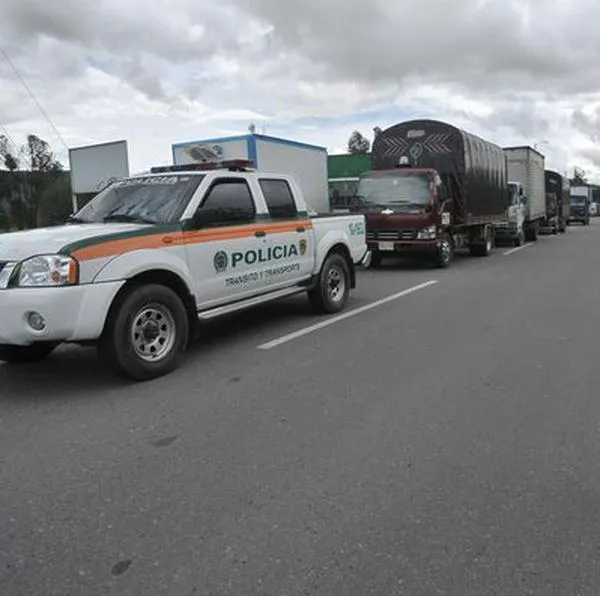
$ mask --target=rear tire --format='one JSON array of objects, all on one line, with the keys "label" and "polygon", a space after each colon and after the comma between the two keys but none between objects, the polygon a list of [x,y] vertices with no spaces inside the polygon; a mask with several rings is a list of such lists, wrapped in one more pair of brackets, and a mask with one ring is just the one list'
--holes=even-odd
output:
[{"label": "rear tire", "polygon": [[470,252],[471,256],[480,257],[486,257],[490,256],[493,249],[494,241],[494,236],[492,228],[490,226],[486,226],[484,232],[485,240],[479,240],[474,243],[470,244]]},{"label": "rear tire", "polygon": [[4,345],[0,346],[0,360],[8,364],[24,364],[40,362],[50,355],[57,345],[50,343],[36,343],[28,346],[24,346]]},{"label": "rear tire", "polygon": [[325,260],[321,269],[316,286],[308,292],[309,302],[314,311],[320,314],[331,314],[336,313],[344,309],[349,299],[350,293],[350,284],[351,280],[350,269],[346,260],[340,253],[332,253]]},{"label": "rear tire", "polygon": [[120,373],[137,381],[145,381],[163,376],[173,371],[180,365],[186,351],[189,338],[189,319],[183,302],[174,291],[163,285],[150,284],[133,288],[116,306],[109,316],[99,347],[100,356]]}]

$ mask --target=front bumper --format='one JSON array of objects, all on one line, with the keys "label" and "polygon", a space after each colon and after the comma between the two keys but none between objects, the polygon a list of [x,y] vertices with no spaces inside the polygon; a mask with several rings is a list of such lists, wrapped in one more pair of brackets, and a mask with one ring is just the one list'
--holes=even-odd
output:
[{"label": "front bumper", "polygon": [[[96,340],[102,332],[107,312],[114,297],[124,282],[103,283],[68,287],[38,288],[20,288],[0,290],[0,344],[25,346],[37,342],[44,341],[59,342]],[[46,326],[41,330],[33,329],[28,321],[30,313],[37,313],[43,317]]]},{"label": "front bumper", "polygon": [[[368,246],[369,250],[383,254],[393,254],[397,253],[404,254],[431,254],[437,252],[441,241],[437,239],[431,240],[419,240],[388,242],[383,243],[377,242],[368,242]],[[382,244],[387,248],[381,249]]]},{"label": "front bumper", "polygon": [[503,225],[498,225],[494,226],[494,234],[497,239],[516,239],[518,236],[520,231],[516,224],[510,223]]}]

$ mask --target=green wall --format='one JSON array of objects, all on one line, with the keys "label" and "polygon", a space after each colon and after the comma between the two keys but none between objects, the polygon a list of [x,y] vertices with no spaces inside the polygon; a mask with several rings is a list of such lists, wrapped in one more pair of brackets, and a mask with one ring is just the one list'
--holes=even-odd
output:
[{"label": "green wall", "polygon": [[359,154],[355,155],[351,154],[328,155],[328,179],[334,178],[357,177],[371,169],[371,153],[366,154]]}]

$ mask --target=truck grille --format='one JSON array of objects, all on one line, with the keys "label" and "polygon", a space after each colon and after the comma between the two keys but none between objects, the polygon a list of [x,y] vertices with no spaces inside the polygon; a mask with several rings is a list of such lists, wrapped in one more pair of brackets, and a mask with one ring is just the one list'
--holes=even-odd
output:
[{"label": "truck grille", "polygon": [[412,240],[417,239],[417,230],[405,229],[401,230],[386,230],[368,231],[366,235],[367,240],[376,241],[389,241]]}]

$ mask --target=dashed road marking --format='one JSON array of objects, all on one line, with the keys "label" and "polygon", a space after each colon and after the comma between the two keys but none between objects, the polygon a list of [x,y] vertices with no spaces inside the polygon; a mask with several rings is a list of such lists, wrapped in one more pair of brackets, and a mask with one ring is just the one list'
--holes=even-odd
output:
[{"label": "dashed road marking", "polygon": [[304,328],[259,345],[258,349],[265,350],[269,350],[276,347],[332,325],[343,320],[353,317],[375,308],[426,288],[438,283],[438,280],[431,280],[421,284],[411,287],[379,300],[372,302],[368,304],[332,317],[326,320]]}]

